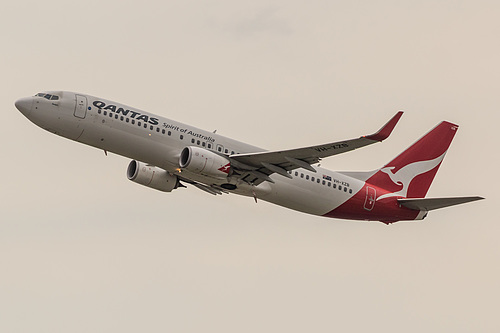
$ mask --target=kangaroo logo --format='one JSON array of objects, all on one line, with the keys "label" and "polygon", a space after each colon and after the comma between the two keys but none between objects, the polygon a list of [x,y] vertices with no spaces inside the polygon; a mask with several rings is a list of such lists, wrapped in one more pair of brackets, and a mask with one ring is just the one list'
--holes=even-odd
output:
[{"label": "kangaroo logo", "polygon": [[225,173],[229,174],[230,168],[230,163],[227,163],[227,164],[219,168],[218,170],[224,173]]},{"label": "kangaroo logo", "polygon": [[377,201],[386,198],[390,197],[399,196],[406,197],[408,192],[409,186],[413,179],[419,175],[427,172],[433,169],[441,163],[445,156],[446,152],[440,156],[432,160],[422,161],[412,163],[405,166],[396,172],[391,171],[396,167],[391,166],[380,169],[380,171],[386,173],[394,184],[401,186],[403,187],[400,191],[383,195],[377,198]]}]

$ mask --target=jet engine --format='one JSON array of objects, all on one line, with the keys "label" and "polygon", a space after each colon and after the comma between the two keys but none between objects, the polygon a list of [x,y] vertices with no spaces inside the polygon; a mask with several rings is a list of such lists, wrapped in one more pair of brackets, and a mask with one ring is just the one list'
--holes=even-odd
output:
[{"label": "jet engine", "polygon": [[181,168],[191,172],[215,178],[224,179],[230,174],[230,160],[225,157],[208,150],[194,146],[188,146],[183,149],[180,155],[179,164]]},{"label": "jet engine", "polygon": [[179,181],[177,176],[171,174],[164,170],[151,165],[146,164],[132,159],[127,169],[127,178],[132,181],[139,184],[165,192],[170,192],[175,189],[179,186]]}]

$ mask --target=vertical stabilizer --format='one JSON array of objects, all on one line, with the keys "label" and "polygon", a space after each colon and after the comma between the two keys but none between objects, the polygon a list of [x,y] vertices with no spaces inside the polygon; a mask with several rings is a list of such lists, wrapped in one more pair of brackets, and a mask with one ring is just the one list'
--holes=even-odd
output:
[{"label": "vertical stabilizer", "polygon": [[391,192],[378,197],[376,201],[389,197],[424,198],[448,149],[459,126],[448,122],[442,122],[434,128],[393,160],[380,169],[372,176],[366,182]]}]

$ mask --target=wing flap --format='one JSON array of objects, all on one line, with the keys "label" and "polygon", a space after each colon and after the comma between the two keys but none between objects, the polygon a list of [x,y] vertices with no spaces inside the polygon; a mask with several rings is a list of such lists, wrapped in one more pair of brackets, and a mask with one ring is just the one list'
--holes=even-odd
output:
[{"label": "wing flap", "polygon": [[475,196],[471,197],[462,197],[440,198],[420,198],[400,199],[396,200],[403,206],[414,210],[427,211],[438,209],[446,207],[465,203],[485,199],[482,197]]}]

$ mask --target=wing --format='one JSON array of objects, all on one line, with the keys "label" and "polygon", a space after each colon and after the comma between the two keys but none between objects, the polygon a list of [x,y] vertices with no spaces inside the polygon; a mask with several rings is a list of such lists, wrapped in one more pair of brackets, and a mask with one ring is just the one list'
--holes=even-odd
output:
[{"label": "wing", "polygon": [[288,171],[299,168],[303,168],[315,172],[317,171],[310,165],[317,163],[323,158],[343,153],[378,142],[385,140],[390,134],[401,117],[404,112],[400,111],[394,115],[380,130],[373,134],[354,139],[301,148],[288,150],[263,152],[243,154],[237,154],[229,156],[232,162],[232,166],[241,179],[251,184],[257,185],[264,181],[275,182],[268,176],[274,173],[290,178],[291,176]]}]

